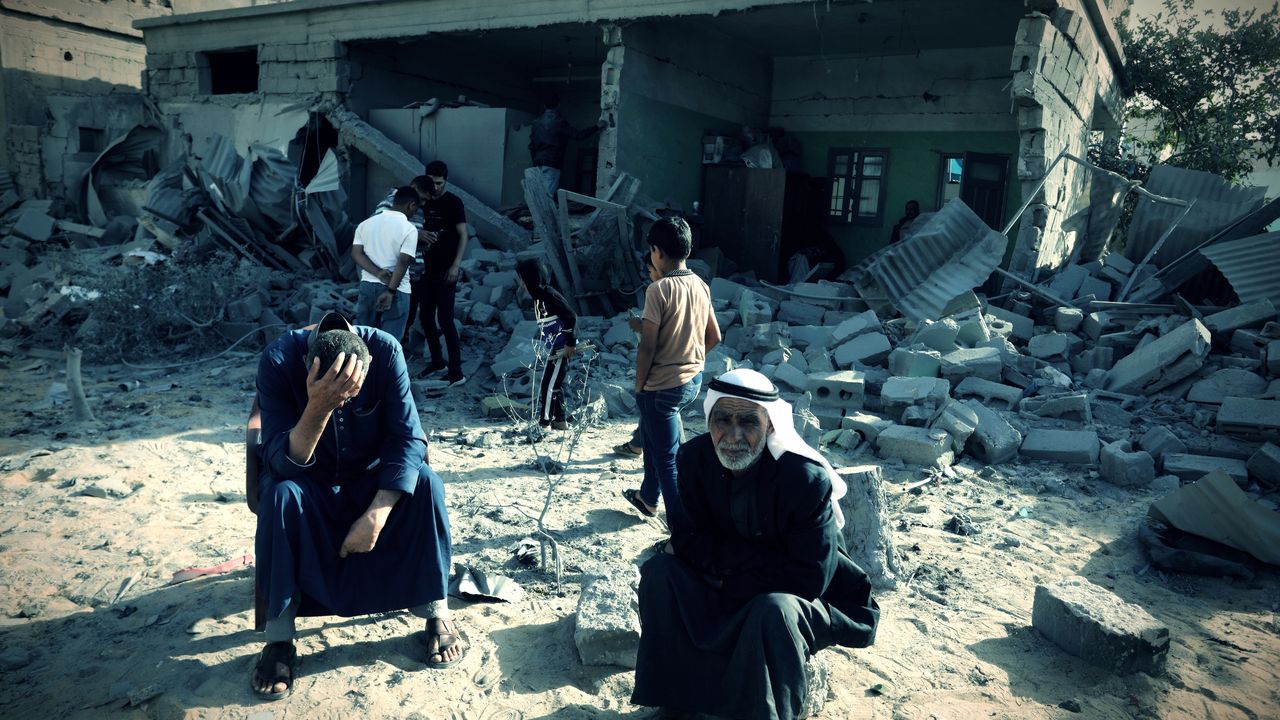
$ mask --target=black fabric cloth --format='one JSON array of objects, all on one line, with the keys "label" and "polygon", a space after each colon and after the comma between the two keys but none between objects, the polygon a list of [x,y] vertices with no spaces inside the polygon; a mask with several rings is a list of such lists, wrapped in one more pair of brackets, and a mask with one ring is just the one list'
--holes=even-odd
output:
[{"label": "black fabric cloth", "polygon": [[426,339],[432,362],[444,362],[441,351],[440,338],[442,334],[448,356],[447,362],[449,375],[455,377],[461,374],[460,342],[454,319],[457,283],[450,283],[444,278],[435,278],[428,274],[412,284],[411,305],[416,303],[420,323]]},{"label": "black fabric cloth", "polygon": [[466,215],[463,203],[455,194],[445,191],[441,197],[424,201],[421,205],[423,220],[422,229],[438,233],[438,238],[423,254],[425,265],[424,276],[434,278],[444,278],[456,257],[461,239],[457,225],[466,222]]},{"label": "black fabric cloth", "polygon": [[558,332],[561,337],[551,339],[551,346],[566,345],[576,345],[576,333],[577,315],[566,299],[551,283],[550,279],[546,277],[543,265],[535,259],[525,259],[517,263],[516,272],[523,282],[533,301],[535,319],[541,327],[546,321],[554,318],[559,320]]},{"label": "black fabric cloth", "polygon": [[590,126],[577,131],[564,118],[557,109],[547,109],[532,123],[529,148],[532,166],[544,166],[562,169],[569,140],[579,141],[587,139],[600,130],[597,126]]},{"label": "black fabric cloth", "polygon": [[549,360],[541,378],[540,385],[538,409],[540,422],[544,424],[554,421],[562,421],[566,420],[563,386],[568,368],[568,361],[562,357],[553,357]]},{"label": "black fabric cloth", "polygon": [[766,451],[752,471],[737,479],[721,466],[707,433],[684,444],[677,455],[677,483],[690,522],[670,538],[674,555],[659,555],[643,565],[640,592],[641,635],[633,703],[736,718],[796,718],[805,689],[803,668],[806,657],[828,646],[865,647],[874,641],[879,614],[866,574],[844,553],[830,504],[831,483],[822,465],[788,452],[776,460]]}]

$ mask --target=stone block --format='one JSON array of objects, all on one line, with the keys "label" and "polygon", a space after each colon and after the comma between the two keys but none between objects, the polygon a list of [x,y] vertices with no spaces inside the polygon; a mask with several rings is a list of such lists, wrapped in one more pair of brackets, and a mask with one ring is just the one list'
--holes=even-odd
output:
[{"label": "stone block", "polygon": [[1119,360],[1108,374],[1107,389],[1116,392],[1131,394],[1151,394],[1167,387],[1192,374],[1202,366],[1210,346],[1210,334],[1203,324],[1193,318],[1174,330]]},{"label": "stone block", "polygon": [[980,398],[983,403],[989,404],[994,401],[1002,402],[1008,410],[1016,410],[1022,398],[1022,390],[1015,387],[975,377],[964,378],[956,387],[954,394],[956,398],[961,399],[973,397]]},{"label": "stone block", "polygon": [[1238,329],[1259,326],[1276,317],[1276,309],[1270,299],[1263,299],[1241,304],[1205,317],[1203,323],[1213,336],[1226,336]]},{"label": "stone block", "polygon": [[747,290],[746,286],[718,277],[714,277],[709,284],[710,293],[713,301],[722,300],[736,306],[743,291]]},{"label": "stone block", "polygon": [[911,345],[922,344],[941,353],[947,353],[957,348],[957,336],[960,328],[953,320],[947,319],[937,321],[927,320],[922,321],[910,340]]},{"label": "stone block", "polygon": [[638,342],[637,335],[626,322],[615,322],[605,334],[603,338],[604,344],[609,347],[617,345],[624,345],[633,348],[638,346]]},{"label": "stone block", "polygon": [[872,332],[879,333],[882,329],[880,321],[875,312],[870,309],[852,316],[836,325],[831,336],[831,344],[836,345],[842,344],[853,338]]},{"label": "stone block", "polygon": [[991,333],[979,308],[975,307],[966,311],[950,316],[957,324],[957,330],[956,341],[964,347],[975,347],[991,338]]},{"label": "stone block", "polygon": [[868,443],[874,443],[879,434],[884,430],[895,425],[892,421],[872,414],[859,412],[851,412],[844,415],[839,422],[839,428],[854,430]]},{"label": "stone block", "polygon": [[954,453],[947,431],[900,425],[896,425],[882,431],[875,440],[880,457],[901,459],[904,463],[935,467],[945,467],[954,463]]},{"label": "stone block", "polygon": [[742,326],[747,327],[769,323],[773,320],[773,309],[768,300],[761,295],[748,289],[744,289],[739,297],[737,305]]},{"label": "stone block", "polygon": [[776,367],[772,378],[775,383],[784,385],[797,392],[801,392],[805,391],[809,380],[805,374],[794,366],[784,362]]},{"label": "stone block", "polygon": [[496,320],[498,312],[497,308],[484,302],[476,302],[472,306],[468,314],[468,319],[471,324],[483,326],[492,324]]},{"label": "stone block", "polygon": [[1056,331],[1060,333],[1071,333],[1077,330],[1082,324],[1084,319],[1084,312],[1078,308],[1070,307],[1058,307],[1054,312],[1054,326]]},{"label": "stone block", "polygon": [[1030,458],[1072,464],[1092,464],[1097,463],[1100,451],[1100,442],[1097,434],[1091,431],[1061,430],[1036,428],[1029,430],[1022,442],[1019,453]]},{"label": "stone block", "polygon": [[1056,332],[1051,332],[1032,337],[1027,347],[1029,354],[1033,357],[1041,359],[1060,358],[1067,358],[1071,345],[1071,339],[1069,335]]},{"label": "stone block", "polygon": [[1273,340],[1268,343],[1266,347],[1265,360],[1267,371],[1273,376],[1280,376],[1280,340]]},{"label": "stone block", "polygon": [[785,300],[780,303],[778,315],[778,320],[794,325],[821,325],[826,309],[810,303],[796,300]]},{"label": "stone block", "polygon": [[1220,405],[1226,397],[1259,398],[1267,388],[1267,380],[1252,372],[1237,368],[1226,368],[1215,372],[1207,378],[1199,381],[1192,385],[1187,397],[1189,401],[1212,405]]},{"label": "stone block", "polygon": [[851,410],[858,410],[862,408],[865,394],[865,377],[863,373],[854,371],[812,372],[807,376],[807,385],[802,389],[810,393],[814,405],[835,406]]},{"label": "stone block", "polygon": [[1175,453],[1187,453],[1187,447],[1185,443],[1167,428],[1161,425],[1154,425],[1145,433],[1139,441],[1139,447],[1151,454],[1156,461],[1161,461],[1166,454]]},{"label": "stone block", "polygon": [[905,410],[913,406],[923,406],[931,413],[942,407],[949,395],[950,385],[948,380],[937,378],[916,378],[890,377],[884,384],[881,390],[881,401],[884,412],[894,419],[901,419]]},{"label": "stone block", "polygon": [[1247,470],[1250,477],[1259,482],[1274,487],[1280,487],[1280,447],[1272,443],[1265,443],[1260,449],[1251,456],[1247,462]]},{"label": "stone block", "polygon": [[1126,441],[1117,441],[1103,446],[1100,455],[1100,473],[1102,478],[1113,484],[1126,487],[1148,487],[1155,478],[1154,458],[1146,451],[1133,451],[1130,443]]},{"label": "stone block", "polygon": [[832,328],[816,325],[792,325],[790,329],[791,339],[794,346],[801,349],[807,349],[813,347],[827,348],[831,343]]},{"label": "stone block", "polygon": [[635,587],[639,581],[633,565],[631,572],[598,578],[582,589],[575,616],[574,641],[583,664],[589,666],[603,666],[614,665],[635,669],[640,632],[638,602]]},{"label": "stone block", "polygon": [[1267,400],[1233,397],[1224,398],[1218,411],[1216,425],[1218,432],[1252,440],[1280,443],[1280,400]]},{"label": "stone block", "polygon": [[1093,421],[1089,398],[1085,393],[1060,393],[1055,394],[1032,396],[1023,398],[1019,406],[1020,412],[1042,418],[1067,418],[1090,426]]},{"label": "stone block", "polygon": [[952,449],[957,453],[962,452],[967,442],[978,426],[979,418],[973,410],[964,404],[954,399],[948,399],[941,409],[928,425],[932,429],[940,429],[948,433],[951,439]]},{"label": "stone block", "polygon": [[1110,299],[1112,291],[1111,284],[1101,279],[1089,275],[1081,284],[1075,295],[1076,298],[1092,297],[1096,300],[1105,301]]},{"label": "stone block", "polygon": [[1071,353],[1070,364],[1073,372],[1081,374],[1087,374],[1095,370],[1101,370],[1104,376],[1114,366],[1115,348],[1096,346],[1084,351]]},{"label": "stone block", "polygon": [[890,519],[884,491],[884,478],[880,465],[868,464],[839,469],[839,474],[846,481],[847,493],[838,501],[845,521],[841,531],[846,551],[856,564],[865,571],[875,588],[890,588],[894,586],[898,572],[897,553],[893,540],[893,526]]},{"label": "stone block", "polygon": [[966,450],[981,462],[988,464],[996,464],[1012,460],[1017,454],[1022,441],[1022,435],[999,414],[977,400],[970,399],[962,401],[976,416],[978,423],[977,427],[966,443]]},{"label": "stone block", "polygon": [[889,371],[895,376],[910,377],[937,377],[941,366],[941,354],[937,351],[922,346],[900,347],[893,349],[888,358]]},{"label": "stone block", "polygon": [[[993,317],[1008,324],[1011,329],[1010,337],[1014,337],[1025,341],[1030,339],[1034,332],[1034,321],[1028,317],[991,304],[986,308],[986,312],[989,317]],[[989,327],[995,328],[995,324],[988,319]]]},{"label": "stone block", "polygon": [[1164,473],[1177,476],[1184,483],[1197,481],[1209,473],[1220,470],[1241,486],[1248,482],[1248,472],[1247,463],[1241,459],[1182,453],[1170,453],[1163,456],[1162,469]]},{"label": "stone block", "polygon": [[887,337],[881,333],[875,332],[858,336],[839,346],[834,353],[836,364],[841,367],[847,367],[855,363],[870,365],[878,365],[885,360],[892,349]]},{"label": "stone block", "polygon": [[510,271],[492,271],[484,273],[481,284],[485,287],[512,287],[516,285],[518,277],[516,271],[512,270]]},{"label": "stone block", "polygon": [[1037,585],[1033,603],[1032,626],[1065,651],[1089,663],[1120,674],[1128,674],[1139,671],[1155,676],[1162,673],[1166,665],[1170,644],[1169,631],[1142,607],[1123,601],[1113,593],[1080,577],[1071,577],[1049,585]]},{"label": "stone block", "polygon": [[1000,351],[994,348],[982,347],[984,348],[961,348],[942,355],[940,361],[940,372],[943,377],[956,384],[966,378],[974,377],[994,382],[1001,379],[1003,370],[1003,360]]},{"label": "stone block", "polygon": [[735,346],[743,353],[766,353],[776,349],[790,347],[790,336],[789,329],[785,323],[779,322],[772,322],[742,327],[741,337]]}]

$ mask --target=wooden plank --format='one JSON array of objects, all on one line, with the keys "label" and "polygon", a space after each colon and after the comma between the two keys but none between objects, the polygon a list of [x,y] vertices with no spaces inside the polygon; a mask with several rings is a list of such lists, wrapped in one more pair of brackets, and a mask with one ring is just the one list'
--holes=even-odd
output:
[{"label": "wooden plank", "polygon": [[572,283],[572,292],[575,297],[584,292],[584,288],[578,267],[569,222],[567,206],[569,192],[561,188],[558,192],[558,218],[561,231],[558,238],[562,245],[562,249],[567,261],[567,266]]},{"label": "wooden plank", "polygon": [[[534,222],[536,234],[543,242],[546,257],[559,287],[565,289],[570,288],[569,278],[564,261],[557,252],[558,244],[554,239],[559,233],[553,209],[539,170],[535,168],[527,168],[522,183],[526,202]],[[580,310],[574,297],[570,295],[566,298],[576,311]]]}]

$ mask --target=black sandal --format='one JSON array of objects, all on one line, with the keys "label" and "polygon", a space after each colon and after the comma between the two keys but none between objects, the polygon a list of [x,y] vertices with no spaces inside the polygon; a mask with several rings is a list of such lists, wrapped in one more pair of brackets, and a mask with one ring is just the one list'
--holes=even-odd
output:
[{"label": "black sandal", "polygon": [[621,492],[622,497],[628,501],[633,507],[646,517],[656,517],[656,512],[649,510],[645,503],[640,499],[638,489],[626,489]]},{"label": "black sandal", "polygon": [[[270,642],[264,647],[255,666],[251,677],[252,689],[259,698],[269,701],[279,700],[292,694],[297,653],[292,642]],[[260,690],[261,681],[269,680],[272,688],[278,683],[286,683],[286,689],[280,692]]]},{"label": "black sandal", "polygon": [[642,456],[643,451],[635,451],[629,442],[625,442],[618,445],[613,448],[614,453],[621,456],[631,458],[637,458]]},{"label": "black sandal", "polygon": [[[469,647],[465,640],[452,621],[444,627],[453,627],[453,632],[446,631],[434,632],[429,628],[421,635],[423,647],[429,651],[425,664],[430,669],[447,669],[455,666],[465,659]],[[451,661],[431,661],[431,656],[439,656],[443,658],[445,651],[453,647],[459,643],[463,643],[460,647],[460,654]],[[434,652],[430,651],[430,643],[433,638],[436,642],[436,648]],[[452,638],[450,642],[445,642],[445,638]]]}]

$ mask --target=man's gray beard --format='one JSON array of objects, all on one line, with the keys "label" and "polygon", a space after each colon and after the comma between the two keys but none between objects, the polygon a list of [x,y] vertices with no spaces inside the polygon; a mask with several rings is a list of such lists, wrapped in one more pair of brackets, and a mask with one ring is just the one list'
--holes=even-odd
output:
[{"label": "man's gray beard", "polygon": [[722,466],[731,471],[738,472],[744,471],[752,466],[759,460],[766,446],[766,442],[762,439],[754,449],[749,447],[750,451],[747,455],[740,455],[737,459],[731,460],[724,455],[718,445],[715,446],[715,451],[718,459]]}]

